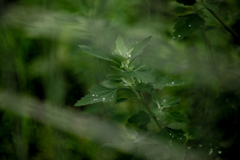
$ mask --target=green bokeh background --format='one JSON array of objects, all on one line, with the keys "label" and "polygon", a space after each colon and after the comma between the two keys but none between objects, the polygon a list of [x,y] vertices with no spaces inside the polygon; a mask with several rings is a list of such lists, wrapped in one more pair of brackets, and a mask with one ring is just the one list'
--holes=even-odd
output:
[{"label": "green bokeh background", "polygon": [[[191,13],[198,9],[203,8],[199,4],[193,8],[176,3],[174,0],[48,0],[0,0],[0,92],[6,91],[39,100],[44,103],[49,103],[57,107],[76,111],[85,115],[93,115],[102,120],[113,121],[124,126],[129,117],[141,110],[141,105],[135,101],[126,102],[112,107],[112,103],[105,104],[101,103],[77,108],[73,107],[77,100],[84,96],[93,84],[101,84],[109,73],[117,73],[110,67],[110,63],[93,57],[82,51],[77,45],[81,44],[112,51],[115,49],[115,41],[120,34],[124,39],[132,38],[138,41],[152,35],[150,43],[144,50],[141,63],[153,68],[153,73],[156,77],[167,76],[183,80],[188,83],[182,87],[165,88],[157,93],[161,96],[169,95],[182,97],[180,103],[174,110],[187,115],[190,121],[185,127],[180,124],[171,127],[184,129],[191,137],[187,144],[190,148],[185,159],[230,159],[234,155],[239,155],[235,150],[239,141],[239,129],[240,85],[239,81],[240,71],[240,49],[239,44],[210,13],[203,9],[199,13],[206,21],[204,31],[208,44],[211,48],[211,53],[207,50],[206,42],[203,37],[201,30],[196,30],[182,40],[174,41],[172,37],[174,21],[178,15]],[[39,122],[27,117],[23,117],[6,109],[1,109],[0,114],[0,160],[23,159],[32,159],[36,160],[49,159],[63,159],[72,160],[79,159],[90,160],[133,159],[131,154],[112,149],[102,148],[102,144],[73,134],[73,133],[60,130],[53,126]],[[235,32],[240,33],[240,2],[236,0],[221,1],[217,13],[223,21],[235,30]],[[214,153],[209,156],[209,150],[214,147]],[[129,93],[119,93],[126,97]],[[169,159],[166,157],[159,157],[159,159]],[[222,153],[218,154],[221,149]]]}]

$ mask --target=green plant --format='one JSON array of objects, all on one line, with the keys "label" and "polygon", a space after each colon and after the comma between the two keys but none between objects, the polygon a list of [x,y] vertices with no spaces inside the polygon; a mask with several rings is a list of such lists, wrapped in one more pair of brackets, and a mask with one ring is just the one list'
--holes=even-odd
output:
[{"label": "green plant", "polygon": [[[177,122],[183,123],[188,122],[188,118],[184,115],[176,111],[170,110],[180,102],[180,98],[176,97],[170,97],[160,98],[157,91],[167,87],[179,86],[184,85],[184,81],[170,78],[171,77],[160,77],[156,81],[150,70],[146,65],[140,65],[140,60],[139,56],[147,45],[151,37],[145,39],[138,43],[131,39],[124,41],[120,35],[116,41],[116,49],[110,54],[82,45],[79,46],[82,50],[91,55],[98,58],[112,62],[111,67],[116,70],[118,74],[111,74],[107,75],[107,82],[105,86],[101,85],[95,85],[90,89],[90,93],[77,102],[74,106],[81,106],[101,102],[106,102],[115,101],[114,105],[128,101],[135,98],[141,102],[145,106],[145,110],[141,110],[135,115],[131,116],[128,120],[127,128],[134,128],[140,132],[149,133],[147,125],[153,120],[157,128],[157,132],[152,134],[163,139],[167,145],[164,147],[172,146],[172,143],[185,144],[187,139],[182,130],[178,130],[172,129],[169,125],[170,123]],[[120,98],[121,96],[117,94],[119,90],[124,90],[132,92],[136,95],[133,97]],[[150,102],[146,102],[144,94],[151,98]],[[133,136],[135,140],[137,137]]]}]

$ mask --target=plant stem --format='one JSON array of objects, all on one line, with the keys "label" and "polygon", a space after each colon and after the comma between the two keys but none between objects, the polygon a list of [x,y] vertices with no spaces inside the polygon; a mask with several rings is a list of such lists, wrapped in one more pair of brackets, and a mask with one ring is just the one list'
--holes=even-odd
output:
[{"label": "plant stem", "polygon": [[144,98],[144,97],[141,92],[137,93],[141,96],[139,96],[141,100],[150,114],[153,118],[156,124],[161,131],[165,126],[161,121],[157,120],[157,118],[155,114],[153,112],[149,106],[146,102]]},{"label": "plant stem", "polygon": [[223,20],[212,10],[203,4],[206,9],[221,23],[227,31],[231,33],[233,36],[234,37],[238,39],[239,39],[239,38],[238,34],[234,32],[231,28],[227,26]]},{"label": "plant stem", "polygon": [[233,37],[237,38],[239,41],[239,37],[237,33],[233,31],[230,27],[228,27],[225,23],[217,14],[218,13],[216,13],[211,9],[209,8],[205,5],[204,5],[203,1],[202,3],[200,2],[196,2],[202,5],[216,18],[224,27],[227,31],[231,33]]}]

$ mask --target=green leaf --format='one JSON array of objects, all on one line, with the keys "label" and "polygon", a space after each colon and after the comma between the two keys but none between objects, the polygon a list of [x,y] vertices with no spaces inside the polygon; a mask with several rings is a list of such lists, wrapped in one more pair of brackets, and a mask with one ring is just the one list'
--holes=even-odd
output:
[{"label": "green leaf", "polygon": [[95,103],[100,102],[105,102],[114,101],[116,99],[117,93],[117,89],[115,88],[107,88],[100,85],[95,85],[89,90],[90,92],[90,93],[84,97],[77,101],[78,102],[74,105],[77,106],[81,106]]},{"label": "green leaf", "polygon": [[141,81],[146,83],[153,82],[155,78],[154,77],[151,73],[151,70],[145,67],[144,67],[131,71],[127,71],[122,74],[126,77],[134,77],[141,80]]},{"label": "green leaf", "polygon": [[210,9],[215,12],[219,11],[218,10],[218,7],[220,3],[221,2],[224,0],[209,0],[205,2],[204,5],[206,8]]},{"label": "green leaf", "polygon": [[131,60],[134,60],[134,58],[140,55],[143,51],[143,50],[147,45],[151,38],[151,36],[147,38],[146,38],[140,42],[136,45],[131,53],[131,58],[132,56]]},{"label": "green leaf", "polygon": [[177,2],[185,5],[193,5],[197,2],[194,0],[176,0]]},{"label": "green leaf", "polygon": [[120,60],[123,61],[128,59],[128,55],[129,55],[127,47],[125,45],[123,40],[121,36],[118,36],[118,37],[115,43],[116,43],[116,48],[114,52],[113,53],[114,56]]},{"label": "green leaf", "polygon": [[153,112],[159,120],[163,122],[166,118],[167,116],[167,114],[163,111],[162,110],[157,108],[153,108],[152,110]]},{"label": "green leaf", "polygon": [[177,97],[172,97],[164,99],[163,99],[161,103],[163,105],[163,109],[164,109],[176,106],[179,102],[181,98]]},{"label": "green leaf", "polygon": [[161,110],[161,104],[162,106],[161,102],[162,104],[162,99],[159,97],[157,92],[155,91],[153,91],[152,94],[152,99],[151,106],[155,109]]},{"label": "green leaf", "polygon": [[149,94],[151,94],[153,86],[150,84],[140,83],[136,85],[136,89],[140,91],[145,91]]},{"label": "green leaf", "polygon": [[139,111],[138,114],[135,115],[128,119],[128,123],[133,124],[146,124],[150,122],[150,116],[144,111]]},{"label": "green leaf", "polygon": [[129,38],[126,42],[125,45],[129,51],[134,48],[135,44],[136,46],[136,41],[133,39]]},{"label": "green leaf", "polygon": [[121,98],[119,99],[115,102],[113,106],[114,106],[121,103],[126,102],[132,99],[133,98]]},{"label": "green leaf", "polygon": [[178,112],[173,112],[166,114],[172,119],[175,121],[180,122],[187,122],[190,120],[185,116],[183,115]]},{"label": "green leaf", "polygon": [[160,78],[156,81],[152,83],[150,84],[152,84],[154,89],[163,89],[165,87],[179,86],[184,85],[184,81],[175,79],[171,79],[170,77],[162,77]]},{"label": "green leaf", "polygon": [[166,127],[168,132],[172,139],[173,138],[174,138],[179,142],[183,144],[186,140],[186,137],[183,135],[186,133],[181,130],[177,130]]},{"label": "green leaf", "polygon": [[173,34],[173,39],[178,40],[179,40],[187,36],[191,31],[196,30],[202,27],[204,27],[203,26],[205,22],[203,18],[202,18],[197,14],[187,14],[189,15],[180,16],[179,15],[175,21],[175,27],[174,25],[175,32]]},{"label": "green leaf", "polygon": [[113,62],[119,64],[111,58],[109,54],[108,56],[107,52],[106,54],[105,51],[94,49],[84,45],[79,45],[80,48],[85,52],[97,58]]},{"label": "green leaf", "polygon": [[118,82],[119,82],[123,81],[121,80],[122,76],[121,75],[117,75],[109,74],[108,76],[107,74],[107,79]]}]

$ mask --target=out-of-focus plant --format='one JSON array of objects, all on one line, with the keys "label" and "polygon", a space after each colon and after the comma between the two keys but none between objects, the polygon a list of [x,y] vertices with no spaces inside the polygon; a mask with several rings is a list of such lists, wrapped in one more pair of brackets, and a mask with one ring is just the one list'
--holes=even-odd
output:
[{"label": "out-of-focus plant", "polygon": [[[176,111],[171,112],[171,108],[176,106],[179,102],[181,98],[175,97],[160,98],[156,90],[161,90],[166,87],[180,86],[184,84],[184,81],[170,78],[171,77],[161,77],[156,80],[150,71],[152,70],[145,65],[141,65],[139,56],[147,45],[151,37],[145,39],[138,43],[131,39],[124,41],[120,35],[116,41],[116,48],[111,54],[83,45],[79,45],[80,48],[87,53],[95,57],[112,62],[112,68],[118,71],[118,74],[111,74],[107,75],[107,80],[104,85],[95,85],[90,89],[90,93],[77,102],[74,106],[82,106],[99,102],[106,102],[115,101],[114,105],[135,99],[139,100],[145,107],[145,110],[140,110],[137,114],[130,117],[127,122],[127,128],[135,128],[136,131],[144,132],[147,134],[152,133],[148,129],[148,125],[152,119],[156,125],[158,131],[152,134],[167,142],[168,145],[165,145],[161,150],[167,150],[167,148],[176,145],[184,145],[187,140],[182,130],[177,130],[173,129],[169,126],[170,122],[179,122],[183,123],[188,122],[188,118]],[[135,96],[121,98],[122,94],[118,94],[118,90],[124,90],[135,93]],[[137,136],[138,133],[131,135],[134,141],[138,141],[144,137]],[[147,102],[144,95],[151,97],[151,101]],[[172,156],[177,156],[173,154]],[[139,146],[140,149],[142,146]]]}]

